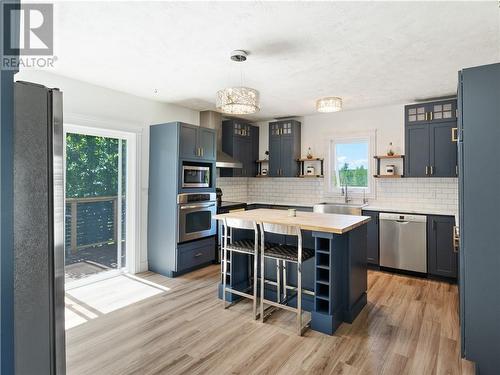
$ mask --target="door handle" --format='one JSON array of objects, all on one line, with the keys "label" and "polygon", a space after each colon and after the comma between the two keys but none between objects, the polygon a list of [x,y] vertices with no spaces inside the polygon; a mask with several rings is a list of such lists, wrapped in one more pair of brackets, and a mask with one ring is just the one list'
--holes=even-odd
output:
[{"label": "door handle", "polygon": [[432,121],[433,119],[433,112],[429,112],[429,120]]},{"label": "door handle", "polygon": [[429,168],[427,165],[425,168],[425,174],[428,175],[429,173]]},{"label": "door handle", "polygon": [[458,140],[458,128],[456,127],[454,128],[452,128],[451,131],[452,135],[451,136],[452,142],[457,142]]},{"label": "door handle", "polygon": [[195,254],[194,257],[199,257],[203,255],[204,254],[200,252],[200,253]]},{"label": "door handle", "polygon": [[215,206],[214,202],[209,204],[201,204],[185,205],[180,207],[181,210],[191,209],[202,208],[207,208]]},{"label": "door handle", "polygon": [[201,152],[201,156],[204,156],[204,148],[200,148]]},{"label": "door handle", "polygon": [[434,166],[430,166],[430,175],[433,175],[434,173]]}]

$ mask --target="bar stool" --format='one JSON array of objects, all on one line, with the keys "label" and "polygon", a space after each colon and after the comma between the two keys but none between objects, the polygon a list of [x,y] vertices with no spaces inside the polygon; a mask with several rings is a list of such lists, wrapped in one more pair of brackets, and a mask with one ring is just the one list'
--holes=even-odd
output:
[{"label": "bar stool", "polygon": [[[257,303],[258,295],[257,291],[258,253],[258,231],[257,222],[232,218],[224,218],[223,223],[223,232],[222,236],[223,242],[223,262],[222,269],[223,285],[222,292],[224,309],[232,305],[226,303],[226,292],[238,295],[253,300],[253,311],[254,319],[258,319],[257,308]],[[234,268],[234,259],[233,252],[244,254],[253,255],[253,292],[252,294],[239,290],[227,286],[228,262],[228,252],[231,257],[231,274],[233,274]],[[245,229],[254,231],[254,239],[233,241],[233,229]],[[249,266],[249,274],[252,272]]]},{"label": "bar stool", "polygon": [[[308,259],[314,257],[314,250],[302,247],[302,239],[300,227],[266,223],[260,223],[261,237],[261,288],[260,311],[260,319],[264,323],[264,304],[294,312],[297,314],[297,334],[301,336],[305,327],[309,322],[304,325],[302,323],[302,263]],[[275,259],[277,267],[277,302],[265,299],[264,289],[265,281],[265,258]],[[271,233],[297,237],[298,246],[269,243],[265,241],[265,233]],[[297,266],[297,288],[292,288],[287,285],[286,274],[286,262],[295,263]],[[292,289],[296,291],[297,303],[296,308],[287,305],[289,299],[287,295],[287,289]],[[283,264],[283,299],[281,299],[280,273],[281,267],[281,261]]]}]

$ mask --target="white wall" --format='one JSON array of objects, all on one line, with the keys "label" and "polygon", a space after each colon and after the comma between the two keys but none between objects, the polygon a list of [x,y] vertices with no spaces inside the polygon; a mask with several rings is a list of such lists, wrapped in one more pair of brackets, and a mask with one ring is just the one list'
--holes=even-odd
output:
[{"label": "white wall", "polygon": [[[391,105],[387,106],[325,114],[316,114],[297,118],[301,123],[301,144],[302,156],[305,156],[310,146],[315,157],[327,157],[327,141],[333,134],[376,130],[376,154],[385,154],[390,143],[392,141],[394,152],[404,154],[404,105]],[[456,178],[406,178],[402,179],[375,179],[375,196],[371,197],[370,203],[405,208],[416,208],[437,209],[452,213],[458,211],[458,183]],[[322,179],[291,179],[269,178],[265,179],[249,178],[246,186],[242,180],[225,178],[219,179],[218,184],[223,190],[225,200],[237,199],[255,202],[311,204],[323,201],[339,201],[342,197],[325,194],[326,182]],[[264,153],[268,148],[268,120],[256,123],[260,127],[259,158],[264,158]],[[402,169],[402,161],[392,162]]]},{"label": "white wall", "polygon": [[[325,138],[335,133],[340,133],[373,130],[377,130],[376,141],[376,150],[377,154],[381,154],[385,153],[390,141],[392,142],[396,153],[404,153],[404,105],[393,105],[389,106],[377,107],[359,110],[343,111],[334,113],[318,114],[295,118],[302,123],[301,140],[302,157],[305,157],[309,146],[310,146],[315,157],[326,157],[325,144],[326,146]],[[268,148],[268,120],[254,124],[259,126],[259,148],[260,158],[264,157],[264,153]]]},{"label": "white wall", "polygon": [[70,121],[76,125],[87,125],[92,124],[92,126],[132,132],[137,134],[137,140],[140,145],[139,165],[141,197],[140,204],[140,264],[140,271],[147,271],[147,220],[148,186],[149,148],[149,125],[173,121],[181,121],[197,125],[199,124],[199,112],[178,106],[145,99],[69,78],[42,71],[27,70],[17,73],[14,79],[39,83],[49,87],[58,87],[63,93],[63,107],[65,122]]}]

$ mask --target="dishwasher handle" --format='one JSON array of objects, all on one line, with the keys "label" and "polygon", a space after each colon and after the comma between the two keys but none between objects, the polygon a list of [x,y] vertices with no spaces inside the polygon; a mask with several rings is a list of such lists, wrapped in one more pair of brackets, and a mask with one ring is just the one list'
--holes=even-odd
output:
[{"label": "dishwasher handle", "polygon": [[400,223],[407,222],[415,222],[426,223],[427,221],[427,216],[425,215],[406,214],[402,213],[390,213],[382,212],[378,215],[380,220],[392,221]]}]

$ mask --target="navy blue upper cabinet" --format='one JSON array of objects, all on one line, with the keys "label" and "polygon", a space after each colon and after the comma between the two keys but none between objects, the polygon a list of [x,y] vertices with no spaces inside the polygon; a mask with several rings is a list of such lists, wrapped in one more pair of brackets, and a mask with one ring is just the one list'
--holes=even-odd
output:
[{"label": "navy blue upper cabinet", "polygon": [[405,177],[457,177],[457,146],[455,137],[457,125],[456,111],[457,107],[456,100],[444,101],[405,106]]},{"label": "navy blue upper cabinet", "polygon": [[180,124],[180,128],[179,135],[180,139],[179,142],[179,153],[181,158],[199,158],[199,150],[197,142],[197,138],[198,127],[193,125],[184,124]]},{"label": "navy blue upper cabinet", "polygon": [[242,168],[224,168],[220,170],[220,177],[255,177],[257,173],[257,168],[256,161],[259,155],[258,142],[259,144],[259,128],[248,123],[238,120],[224,120],[222,126],[222,150],[226,153],[242,163]]},{"label": "navy blue upper cabinet", "polygon": [[432,275],[454,278],[457,278],[457,254],[454,249],[453,242],[453,234],[454,218],[446,216],[428,216],[427,241],[428,273]]},{"label": "navy blue upper cabinet", "polygon": [[198,144],[200,149],[201,157],[206,160],[216,160],[216,135],[215,130],[206,128],[200,127],[198,131]]},{"label": "navy blue upper cabinet", "polygon": [[439,122],[430,124],[430,169],[429,173],[434,177],[448,177],[457,176],[458,172],[457,155],[457,144],[455,136],[457,127],[457,123],[456,120],[448,121]]},{"label": "navy blue upper cabinet", "polygon": [[296,177],[299,173],[299,166],[297,162],[301,155],[301,123],[295,120],[283,120],[269,123],[269,175],[273,177]]},{"label": "navy blue upper cabinet", "polygon": [[425,177],[429,175],[429,165],[430,155],[429,151],[430,147],[429,140],[429,124],[418,124],[406,126],[405,133],[405,150],[406,155],[405,160],[405,169],[404,173],[406,177]]},{"label": "navy blue upper cabinet", "polygon": [[179,157],[186,159],[191,159],[216,160],[216,135],[215,130],[188,124],[180,123],[179,139]]}]

